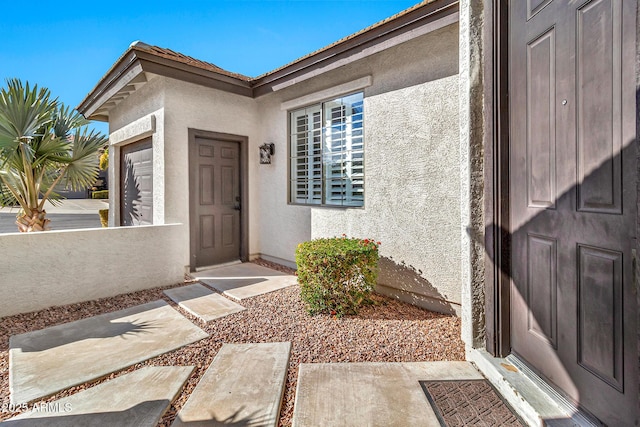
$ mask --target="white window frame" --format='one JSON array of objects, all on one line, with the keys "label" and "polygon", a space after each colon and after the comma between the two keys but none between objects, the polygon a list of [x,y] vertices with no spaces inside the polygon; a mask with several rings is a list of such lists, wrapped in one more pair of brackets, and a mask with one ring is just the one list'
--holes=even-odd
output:
[{"label": "white window frame", "polygon": [[364,207],[364,95],[362,91],[318,103],[289,112],[290,125],[289,130],[289,203],[294,204],[339,207]]}]

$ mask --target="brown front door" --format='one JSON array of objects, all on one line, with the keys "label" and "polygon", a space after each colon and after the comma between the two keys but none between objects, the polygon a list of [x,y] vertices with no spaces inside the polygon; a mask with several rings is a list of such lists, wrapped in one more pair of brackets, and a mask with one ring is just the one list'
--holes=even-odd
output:
[{"label": "brown front door", "polygon": [[634,292],[633,257],[636,213],[635,78],[634,74],[636,2],[615,0],[570,1],[566,0],[514,0],[509,3],[510,217],[512,238],[511,331],[512,351],[543,377],[584,409],[611,426],[636,425],[638,401],[636,299]]},{"label": "brown front door", "polygon": [[190,193],[192,213],[191,217],[192,267],[208,266],[240,259],[240,235],[241,231],[240,216],[241,203],[240,180],[240,144],[236,142],[196,136],[191,145],[191,186]]}]

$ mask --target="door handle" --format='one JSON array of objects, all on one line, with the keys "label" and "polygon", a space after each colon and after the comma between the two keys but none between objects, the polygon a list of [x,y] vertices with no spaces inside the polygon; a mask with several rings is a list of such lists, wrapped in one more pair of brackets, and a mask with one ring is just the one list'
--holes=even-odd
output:
[{"label": "door handle", "polygon": [[241,208],[240,204],[236,204],[233,209],[239,211],[241,210]]}]

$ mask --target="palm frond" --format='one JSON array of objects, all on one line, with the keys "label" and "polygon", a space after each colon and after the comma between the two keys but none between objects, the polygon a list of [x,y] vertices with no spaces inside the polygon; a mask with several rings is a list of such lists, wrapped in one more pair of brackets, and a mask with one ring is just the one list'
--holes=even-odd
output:
[{"label": "palm frond", "polygon": [[71,159],[66,168],[66,185],[74,190],[78,190],[86,188],[94,184],[99,170],[96,152],[107,143],[108,139],[107,137],[94,130],[89,130],[86,128],[76,130],[72,144],[72,150]]},{"label": "palm frond", "polygon": [[0,206],[7,207],[11,207],[18,204],[23,205],[28,204],[24,196],[23,198],[23,184],[19,173],[14,170],[8,169],[0,169]]},{"label": "palm frond", "polygon": [[62,165],[68,163],[71,159],[71,155],[72,143],[68,140],[57,137],[53,134],[47,134],[42,137],[35,146],[35,155],[34,166],[38,166],[52,162]]},{"label": "palm frond", "polygon": [[88,131],[86,126],[89,122],[76,111],[53,99],[48,89],[40,89],[36,86],[24,85],[17,79],[7,80],[7,87],[0,90],[0,205],[19,203],[25,211],[42,208],[46,200],[55,201],[62,199],[56,189],[63,186],[75,190],[82,190],[94,184],[98,171],[98,159],[99,149],[108,143],[107,138],[96,131]]},{"label": "palm frond", "polygon": [[24,85],[17,79],[8,79],[6,88],[0,89],[0,150],[8,149],[15,150],[20,142],[28,142],[39,136],[39,132],[45,125],[53,120],[52,114],[57,104],[57,99],[51,99],[50,91],[45,88],[39,89],[37,85],[30,87],[29,82]]},{"label": "palm frond", "polygon": [[69,138],[74,130],[86,125],[90,122],[76,111],[60,102],[53,115],[53,124],[52,131],[55,136],[62,139],[66,139]]}]

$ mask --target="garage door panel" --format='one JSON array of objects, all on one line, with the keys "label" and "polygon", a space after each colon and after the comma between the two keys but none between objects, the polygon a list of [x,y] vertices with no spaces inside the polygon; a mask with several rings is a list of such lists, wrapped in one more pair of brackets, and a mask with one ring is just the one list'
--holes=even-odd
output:
[{"label": "garage door panel", "polygon": [[121,150],[121,225],[125,226],[146,225],[153,223],[153,152],[151,139],[146,139],[141,141],[124,146]]}]

